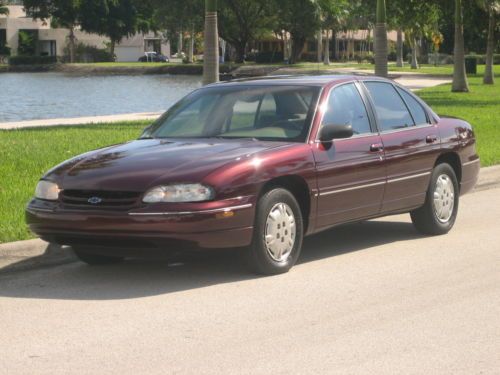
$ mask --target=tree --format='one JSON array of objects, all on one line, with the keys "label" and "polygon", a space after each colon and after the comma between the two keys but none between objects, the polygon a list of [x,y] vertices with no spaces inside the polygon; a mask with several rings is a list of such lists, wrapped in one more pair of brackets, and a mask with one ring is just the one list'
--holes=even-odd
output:
[{"label": "tree", "polygon": [[203,83],[204,85],[219,81],[219,52],[218,33],[217,10],[217,0],[205,0],[205,20],[204,43],[204,52],[203,75]]},{"label": "tree", "polygon": [[110,39],[110,52],[113,56],[115,47],[124,37],[132,35],[138,32],[146,32],[157,29],[153,20],[154,8],[152,2],[145,0],[88,0],[82,1],[80,6],[81,24],[82,29],[90,33],[106,36]]},{"label": "tree", "polygon": [[268,0],[255,0],[251,1],[245,0],[220,0],[218,9],[219,25],[219,29],[221,37],[233,46],[236,52],[236,62],[240,63],[244,62],[246,50],[249,41],[254,40],[263,35],[268,31],[272,30],[274,19],[271,15],[270,7],[272,2]]},{"label": "tree", "polygon": [[[204,0],[185,0],[181,1],[175,0],[155,0],[154,5],[156,10],[154,15],[156,25],[160,28],[167,31],[169,36],[173,36],[177,33],[180,37],[184,30],[189,30],[189,43],[188,58],[189,62],[193,62],[193,57],[195,37],[197,33],[203,31],[204,19],[204,11],[205,7]],[[182,46],[178,46],[178,52],[182,51]],[[174,41],[174,38],[170,37],[170,41]]]},{"label": "tree", "polygon": [[340,26],[342,18],[347,14],[348,1],[342,0],[318,0],[321,22],[322,29],[326,29],[326,34],[324,60],[325,66],[330,64],[330,54],[329,39],[330,41],[329,31],[333,29],[332,35],[334,36],[336,32]]},{"label": "tree", "polygon": [[278,21],[277,26],[278,30],[283,30],[290,33],[292,41],[292,49],[290,59],[290,63],[294,64],[300,59],[306,40],[313,37],[321,25],[319,8],[314,0],[277,0],[277,11]]},{"label": "tree", "polygon": [[9,15],[9,8],[7,8],[7,7],[4,3],[4,2],[0,0],[0,15],[7,15],[5,16]]},{"label": "tree", "polygon": [[388,45],[387,36],[386,13],[386,9],[385,0],[377,0],[376,18],[375,35],[375,75],[383,77],[387,77],[388,73]]},{"label": "tree", "polygon": [[411,65],[412,69],[418,69],[418,41],[424,37],[429,39],[433,33],[437,31],[437,26],[440,14],[438,6],[431,1],[411,0],[406,0],[400,2],[392,1],[389,10],[392,16],[391,18],[393,23],[404,30],[407,41],[412,50],[412,60]]},{"label": "tree", "polygon": [[57,27],[61,27],[69,29],[68,43],[71,63],[75,62],[75,52],[76,38],[74,34],[74,30],[79,24],[80,8],[79,10],[80,0],[24,0],[23,2],[25,10],[35,19],[47,20],[51,19],[52,26]]},{"label": "tree", "polygon": [[469,88],[465,68],[464,36],[463,33],[463,19],[462,0],[455,0],[455,26],[454,49],[454,66],[452,86],[452,92],[468,92]]},{"label": "tree", "polygon": [[488,35],[487,40],[486,59],[485,74],[484,72],[483,83],[486,84],[494,84],[493,62],[494,58],[494,53],[496,45],[495,36],[496,27],[497,23],[496,16],[500,11],[500,0],[478,0],[480,6],[488,12],[488,16],[489,20],[488,25]]}]

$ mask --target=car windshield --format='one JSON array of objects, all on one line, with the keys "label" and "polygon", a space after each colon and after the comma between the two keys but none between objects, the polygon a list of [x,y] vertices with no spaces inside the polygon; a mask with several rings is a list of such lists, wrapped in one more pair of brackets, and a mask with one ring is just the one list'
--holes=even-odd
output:
[{"label": "car windshield", "polygon": [[211,87],[198,90],[183,99],[172,107],[162,116],[143,134],[141,138],[248,138],[262,140],[291,141],[300,142],[306,140],[319,91],[319,87],[303,86],[246,86]]}]

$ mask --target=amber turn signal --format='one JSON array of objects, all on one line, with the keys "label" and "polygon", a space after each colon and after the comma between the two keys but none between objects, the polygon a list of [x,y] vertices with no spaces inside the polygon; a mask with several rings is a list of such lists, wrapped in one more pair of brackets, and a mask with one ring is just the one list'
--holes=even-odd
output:
[{"label": "amber turn signal", "polygon": [[219,219],[223,218],[227,218],[235,216],[233,211],[223,211],[225,212],[218,213],[216,214],[216,218],[220,218]]}]

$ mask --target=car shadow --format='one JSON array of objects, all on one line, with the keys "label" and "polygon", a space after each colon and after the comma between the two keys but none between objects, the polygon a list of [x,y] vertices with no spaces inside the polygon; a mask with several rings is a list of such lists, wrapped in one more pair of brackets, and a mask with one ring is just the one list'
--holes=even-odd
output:
[{"label": "car shadow", "polygon": [[[241,260],[240,251],[220,251],[181,255],[165,260],[130,259],[121,264],[105,266],[88,266],[80,262],[76,262],[55,268],[43,269],[36,272],[21,272],[0,277],[0,296],[19,298],[61,299],[74,300],[101,300],[130,299],[178,292],[220,284],[242,281],[264,277],[249,273]],[[339,227],[318,234],[305,239],[303,250],[298,265],[398,241],[402,241],[423,237],[416,232],[410,222],[368,221]],[[297,268],[291,272],[300,272]]]}]

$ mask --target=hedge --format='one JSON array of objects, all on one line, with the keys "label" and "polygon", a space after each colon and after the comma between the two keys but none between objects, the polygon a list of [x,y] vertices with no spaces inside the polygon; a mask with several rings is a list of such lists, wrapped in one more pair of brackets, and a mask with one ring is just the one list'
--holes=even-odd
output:
[{"label": "hedge", "polygon": [[[486,62],[486,55],[472,54],[464,56],[467,58],[476,58],[478,64],[485,64]],[[494,54],[493,59],[493,63],[496,64],[500,64],[500,54]]]},{"label": "hedge", "polygon": [[9,65],[15,66],[20,65],[44,65],[53,64],[57,63],[57,57],[55,56],[13,56],[9,58]]},{"label": "hedge", "polygon": [[270,63],[283,62],[284,58],[283,52],[279,52],[278,51],[274,52],[262,52],[256,53],[255,58],[256,63]]}]

